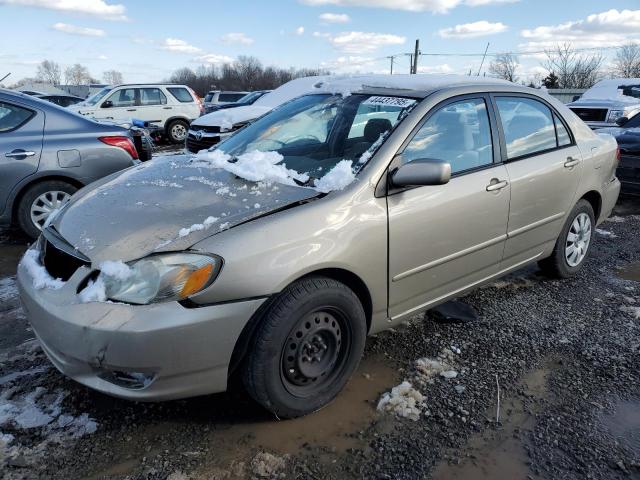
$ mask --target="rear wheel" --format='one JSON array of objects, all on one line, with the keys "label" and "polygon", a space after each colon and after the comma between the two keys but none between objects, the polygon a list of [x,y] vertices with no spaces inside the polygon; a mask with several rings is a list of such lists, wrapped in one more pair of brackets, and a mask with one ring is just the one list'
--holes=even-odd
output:
[{"label": "rear wheel", "polygon": [[316,411],[331,402],[344,386],[357,366],[363,351],[366,337],[366,320],[363,308],[357,296],[345,285],[332,279],[317,276],[299,280],[283,291],[266,312],[253,338],[245,364],[243,379],[248,392],[257,402],[281,418],[293,418]]},{"label": "rear wheel", "polygon": [[22,230],[28,235],[33,238],[37,238],[46,222],[49,215],[60,208],[70,199],[71,195],[77,191],[77,187],[66,182],[58,180],[47,180],[32,186],[23,194],[19,202],[17,213],[17,222]]},{"label": "rear wheel", "polygon": [[167,130],[167,136],[169,140],[173,143],[180,143],[184,142],[187,136],[189,126],[187,122],[183,120],[174,120],[168,125]]},{"label": "rear wheel", "polygon": [[557,241],[551,256],[540,261],[539,265],[543,272],[555,278],[565,278],[575,275],[582,267],[590,252],[590,248],[595,229],[595,220],[592,205],[582,198],[576,205],[569,216]]}]

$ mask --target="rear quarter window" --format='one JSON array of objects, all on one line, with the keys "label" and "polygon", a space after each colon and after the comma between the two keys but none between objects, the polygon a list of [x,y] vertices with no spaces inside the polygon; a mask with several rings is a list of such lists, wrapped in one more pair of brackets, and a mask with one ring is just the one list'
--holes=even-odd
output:
[{"label": "rear quarter window", "polygon": [[190,93],[186,88],[178,87],[171,87],[166,89],[171,93],[171,95],[174,97],[181,103],[190,103],[194,102],[194,100]]},{"label": "rear quarter window", "polygon": [[0,101],[0,133],[7,132],[14,130],[25,124],[27,122],[35,115],[34,111],[15,105]]},{"label": "rear quarter window", "polygon": [[235,102],[247,94],[241,93],[221,93],[219,96],[219,101],[224,102]]}]

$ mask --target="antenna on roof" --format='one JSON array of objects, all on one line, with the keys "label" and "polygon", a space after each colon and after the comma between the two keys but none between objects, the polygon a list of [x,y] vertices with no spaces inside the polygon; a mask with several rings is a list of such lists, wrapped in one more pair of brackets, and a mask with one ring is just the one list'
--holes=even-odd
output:
[{"label": "antenna on roof", "polygon": [[11,75],[11,72],[8,73],[3,77],[0,79],[0,82],[4,81],[5,79]]}]

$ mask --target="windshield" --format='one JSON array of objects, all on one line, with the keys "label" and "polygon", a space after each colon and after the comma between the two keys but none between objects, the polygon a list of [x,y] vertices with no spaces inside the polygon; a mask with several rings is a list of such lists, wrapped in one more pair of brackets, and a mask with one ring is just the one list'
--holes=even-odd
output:
[{"label": "windshield", "polygon": [[95,105],[112,90],[112,87],[106,87],[87,99],[84,103],[88,105]]},{"label": "windshield", "polygon": [[[332,190],[333,176],[341,176],[340,181],[353,176],[370,158],[392,129],[418,102],[414,99],[399,97],[356,94],[344,98],[339,95],[317,94],[303,96],[278,108],[254,122],[219,144],[216,151],[198,153],[198,158],[203,159],[208,156],[219,165],[243,177],[240,167],[251,160],[253,166],[263,160],[272,165],[285,167],[287,179],[293,179],[298,184],[320,187],[321,191]],[[321,179],[326,176],[330,185],[324,185]],[[258,178],[253,174],[245,177],[251,180]],[[232,162],[233,168],[229,168],[225,162]]]},{"label": "windshield", "polygon": [[264,94],[264,92],[252,92],[240,98],[237,102],[238,103],[251,103]]}]

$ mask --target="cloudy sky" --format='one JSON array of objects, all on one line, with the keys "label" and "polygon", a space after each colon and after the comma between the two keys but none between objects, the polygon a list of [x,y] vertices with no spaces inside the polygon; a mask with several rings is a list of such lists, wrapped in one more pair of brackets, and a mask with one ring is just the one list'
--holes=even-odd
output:
[{"label": "cloudy sky", "polygon": [[[64,66],[79,62],[86,65],[94,77],[101,78],[103,72],[111,69],[120,70],[128,82],[158,81],[167,78],[174,69],[230,61],[239,55],[254,55],[265,63],[285,67],[325,67],[337,72],[389,72],[389,56],[412,51],[415,39],[420,38],[422,53],[444,53],[449,55],[420,57],[420,72],[466,73],[479,67],[481,57],[460,55],[482,53],[489,41],[489,53],[509,51],[520,52],[521,74],[527,76],[540,72],[539,52],[559,42],[571,41],[577,48],[614,47],[630,41],[640,42],[640,5],[638,0],[609,0],[605,2],[589,0],[558,1],[544,0],[273,0],[267,1],[231,0],[200,1],[66,0],[0,0],[0,13],[4,41],[0,43],[0,78],[10,71],[9,83],[35,75],[36,65],[44,59],[54,60]],[[401,55],[395,58],[395,72],[408,72],[409,57]],[[611,58],[614,50],[603,50]]]}]

